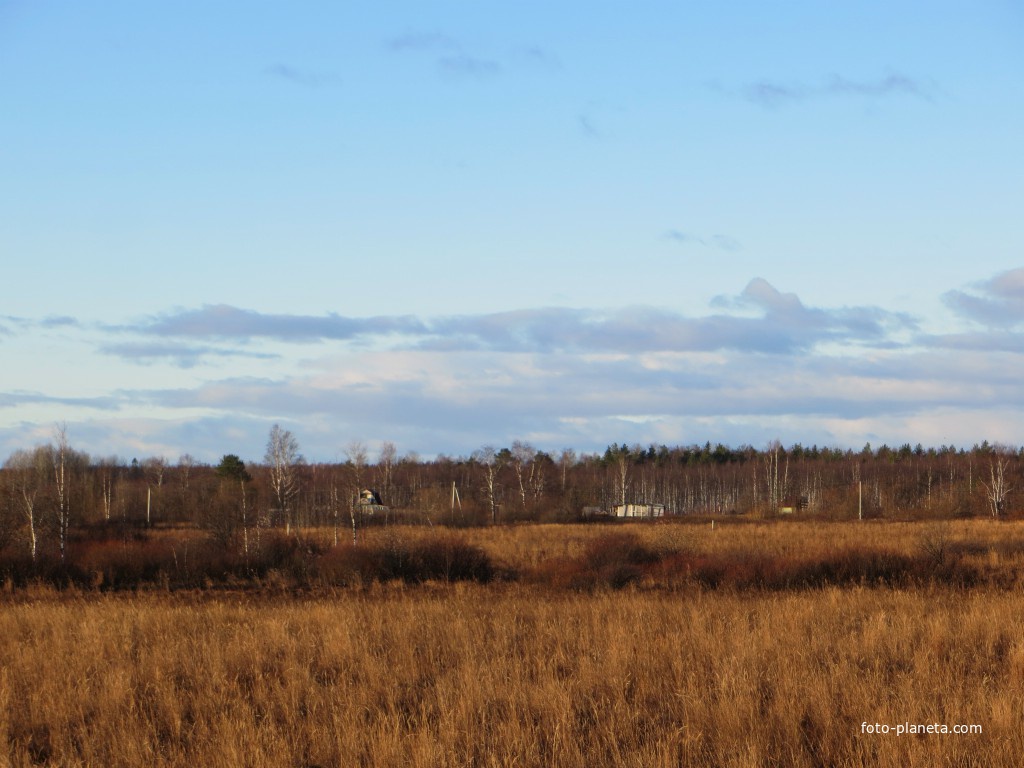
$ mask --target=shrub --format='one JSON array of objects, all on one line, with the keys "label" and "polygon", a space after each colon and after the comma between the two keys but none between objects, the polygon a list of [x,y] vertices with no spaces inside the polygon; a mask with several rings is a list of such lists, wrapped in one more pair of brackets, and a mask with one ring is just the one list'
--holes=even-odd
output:
[{"label": "shrub", "polygon": [[555,587],[579,590],[589,590],[602,586],[619,589],[641,580],[645,576],[651,574],[663,559],[676,554],[671,552],[661,553],[649,547],[634,533],[617,531],[601,535],[589,542],[579,558],[555,558],[541,565],[535,575]]},{"label": "shrub", "polygon": [[411,542],[399,539],[392,539],[378,546],[348,545],[332,550],[319,557],[316,564],[317,575],[323,582],[341,585],[374,581],[402,580],[408,583],[421,583],[428,580],[489,582],[495,577],[496,569],[485,551],[454,536],[446,536],[438,539],[427,538]]},{"label": "shrub", "polygon": [[141,541],[107,541],[90,542],[79,546],[72,553],[72,565],[92,587],[107,589],[137,588],[146,584],[154,584],[169,579],[174,570],[174,553],[167,542]]}]

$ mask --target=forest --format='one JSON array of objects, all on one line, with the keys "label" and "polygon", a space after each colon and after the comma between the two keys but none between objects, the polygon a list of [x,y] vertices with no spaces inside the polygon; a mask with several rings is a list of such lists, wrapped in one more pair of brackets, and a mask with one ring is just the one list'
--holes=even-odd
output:
[{"label": "forest", "polygon": [[71,447],[65,431],[58,430],[52,443],[13,452],[0,470],[5,532],[9,536],[31,521],[51,518],[64,527],[110,522],[153,525],[188,524],[211,528],[235,518],[238,526],[319,527],[346,520],[362,489],[373,489],[391,516],[404,522],[463,526],[530,521],[572,522],[623,503],[663,504],[671,515],[779,514],[791,511],[842,519],[860,516],[874,518],[1001,516],[1010,512],[1010,489],[1019,486],[1024,450],[985,442],[972,448],[868,445],[859,451],[774,442],[762,448],[705,444],[684,446],[610,444],[603,453],[586,454],[567,449],[553,455],[520,440],[500,450],[487,445],[468,456],[421,460],[414,452],[400,457],[393,443],[385,442],[373,457],[363,442],[350,443],[342,463],[305,462],[294,434],[276,427],[271,432],[263,462],[246,464],[232,452],[213,465],[184,454],[175,463],[162,457],[92,457]]},{"label": "forest", "polygon": [[[0,557],[18,572],[38,569],[40,563],[66,564],[69,550],[85,542],[130,537],[142,542],[153,531],[191,532],[217,548],[249,560],[264,539],[284,536],[301,546],[308,532],[337,546],[340,541],[358,543],[361,529],[413,525],[459,528],[529,522],[556,523],[609,521],[617,504],[659,504],[668,520],[719,517],[739,519],[944,519],[977,517],[1014,518],[1013,489],[1019,488],[1023,454],[1019,449],[985,443],[971,448],[869,445],[858,451],[774,442],[761,448],[705,444],[684,446],[610,444],[603,453],[579,454],[569,448],[553,455],[520,440],[500,449],[485,445],[467,457],[438,456],[426,461],[411,453],[401,457],[393,444],[385,441],[372,457],[366,444],[355,440],[346,447],[344,463],[305,462],[296,436],[276,424],[270,431],[262,463],[244,463],[236,453],[225,453],[218,463],[203,463],[183,454],[175,463],[161,457],[95,458],[72,447],[65,426],[56,427],[51,442],[12,453],[0,471]],[[375,503],[360,503],[361,494]]]}]

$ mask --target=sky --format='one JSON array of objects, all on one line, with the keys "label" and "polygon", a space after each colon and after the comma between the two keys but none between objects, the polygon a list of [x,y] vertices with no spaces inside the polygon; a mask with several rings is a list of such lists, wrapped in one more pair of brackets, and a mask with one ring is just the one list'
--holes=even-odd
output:
[{"label": "sky", "polygon": [[0,0],[0,457],[50,440],[62,424],[72,446],[95,456],[261,460],[272,424],[291,430],[307,460],[339,461],[357,440],[374,452],[385,440],[426,459],[524,440],[542,450],[602,451],[609,443],[765,445],[772,440],[843,447],[1024,442],[1024,7],[1016,2],[651,2],[260,2]]}]

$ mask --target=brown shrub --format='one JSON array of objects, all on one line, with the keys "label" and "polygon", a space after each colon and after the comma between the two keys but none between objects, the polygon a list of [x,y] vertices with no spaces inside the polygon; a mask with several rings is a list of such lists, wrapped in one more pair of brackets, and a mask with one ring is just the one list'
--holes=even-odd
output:
[{"label": "brown shrub", "polygon": [[464,581],[489,582],[496,576],[496,569],[485,551],[454,536],[445,535],[440,538],[427,538],[411,540],[393,538],[377,545],[348,545],[332,549],[321,556],[316,563],[317,575],[322,582],[337,585],[359,584],[397,580],[409,583],[420,583],[431,580],[447,582]]}]

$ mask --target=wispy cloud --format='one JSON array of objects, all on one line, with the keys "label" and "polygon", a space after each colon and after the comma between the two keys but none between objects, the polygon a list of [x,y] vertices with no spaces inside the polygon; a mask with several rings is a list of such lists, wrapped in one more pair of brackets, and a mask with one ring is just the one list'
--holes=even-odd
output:
[{"label": "wispy cloud", "polygon": [[947,292],[943,297],[944,303],[960,316],[987,326],[1001,328],[1012,327],[1024,322],[1024,267],[1003,272],[988,280],[974,285],[972,291],[954,290]]},{"label": "wispy cloud", "polygon": [[891,73],[876,79],[857,80],[834,73],[819,84],[787,83],[764,79],[749,84],[742,88],[741,93],[747,100],[764,107],[777,108],[800,102],[817,99],[837,97],[867,98],[871,99],[906,96],[929,100],[933,97],[931,89],[922,82],[900,73]]},{"label": "wispy cloud", "polygon": [[261,360],[278,359],[280,355],[268,353],[255,352],[234,347],[224,347],[202,346],[174,343],[128,342],[99,345],[99,352],[140,364],[153,364],[168,361],[182,368],[193,368],[212,358],[247,358]]},{"label": "wispy cloud", "polygon": [[561,69],[561,63],[557,55],[541,46],[534,44],[514,46],[507,54],[481,53],[473,50],[457,38],[438,31],[409,31],[384,41],[385,49],[396,54],[418,56],[431,61],[439,73],[447,77],[458,78],[490,78],[500,74],[508,68],[553,72]]},{"label": "wispy cloud", "polygon": [[876,80],[857,81],[838,75],[832,75],[824,88],[825,92],[832,95],[849,95],[873,97],[907,95],[927,99],[931,98],[930,90],[920,82],[902,74],[893,73]]},{"label": "wispy cloud", "polygon": [[398,52],[411,51],[456,51],[461,50],[461,44],[455,39],[445,34],[436,31],[432,32],[407,32],[387,40],[385,44],[388,49]]},{"label": "wispy cloud", "polygon": [[460,53],[452,55],[443,56],[437,59],[437,65],[445,73],[451,75],[477,77],[488,77],[498,74],[501,70],[500,64],[495,61]]},{"label": "wispy cloud", "polygon": [[528,45],[515,47],[509,57],[511,61],[538,69],[551,72],[561,70],[562,66],[560,58],[552,52],[538,45]]},{"label": "wispy cloud", "polygon": [[743,95],[747,100],[766,107],[778,107],[793,102],[802,100],[808,97],[808,90],[801,86],[784,85],[766,80],[762,80],[743,87]]},{"label": "wispy cloud", "polygon": [[583,113],[577,114],[577,124],[583,134],[590,138],[600,138],[601,134],[596,125],[593,119],[590,115]]},{"label": "wispy cloud", "polygon": [[51,315],[41,319],[35,319],[12,316],[0,316],[0,336],[11,336],[36,330],[69,329],[82,327],[82,323],[77,319],[67,316],[55,316]]},{"label": "wispy cloud", "polygon": [[40,321],[33,321],[25,318],[8,315],[6,316],[0,316],[0,334],[5,334],[10,335],[14,333],[14,328],[23,329],[39,325]]},{"label": "wispy cloud", "polygon": [[315,72],[296,68],[286,64],[279,63],[267,68],[266,73],[271,76],[299,86],[311,88],[331,88],[341,86],[343,82],[340,76],[326,72]]},{"label": "wispy cloud", "polygon": [[427,55],[432,59],[439,72],[447,76],[468,77],[492,77],[501,71],[501,65],[493,59],[475,55],[467,51],[459,40],[439,32],[408,32],[385,42],[386,47],[393,53]]},{"label": "wispy cloud", "polygon": [[694,234],[675,229],[670,229],[664,235],[665,239],[684,245],[694,245],[726,251],[738,251],[742,247],[738,240],[728,235],[722,234],[715,234],[708,236]]},{"label": "wispy cloud", "polygon": [[199,309],[179,311],[158,316],[132,326],[119,326],[117,330],[130,331],[152,336],[246,340],[254,338],[263,338],[295,342],[314,342],[324,340],[347,340],[362,336],[396,334],[420,334],[426,331],[421,322],[409,316],[350,318],[331,313],[321,316],[278,314],[266,314],[225,305],[206,305]]},{"label": "wispy cloud", "polygon": [[120,407],[121,399],[114,395],[98,397],[67,397],[53,396],[38,392],[13,391],[15,392],[0,392],[0,408],[19,408],[29,405],[39,405],[60,406],[101,410],[116,410]]},{"label": "wispy cloud", "polygon": [[47,328],[74,327],[81,327],[78,320],[69,316],[48,316],[39,322],[40,327]]},{"label": "wispy cloud", "polygon": [[1024,335],[1010,331],[989,331],[982,332],[937,334],[922,334],[914,339],[914,343],[922,347],[949,350],[983,352],[1007,352],[1020,354],[1024,353]]},{"label": "wispy cloud", "polygon": [[[870,307],[833,309],[807,308],[794,294],[782,293],[761,278],[751,281],[739,296],[718,298],[714,304],[727,312],[692,318],[666,309],[635,307],[604,311],[553,307],[486,314],[423,319],[407,316],[351,318],[333,314],[318,316],[267,314],[220,305],[166,314],[120,330],[165,338],[214,339],[244,342],[259,339],[306,343],[330,340],[351,341],[392,336],[398,345],[429,349],[467,350],[600,352],[699,351],[730,349],[790,355],[823,342],[858,343],[883,342],[890,327],[914,328],[912,318]],[[190,347],[135,345],[108,345],[104,351],[118,352],[144,360],[164,354],[192,363],[209,349]]]}]

